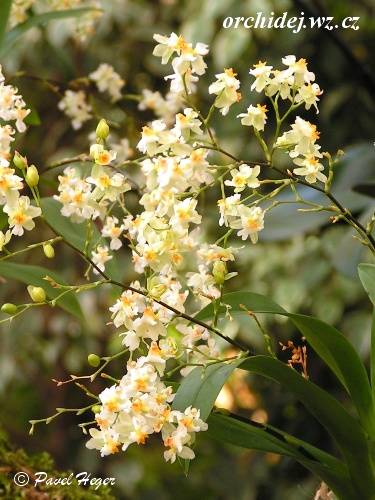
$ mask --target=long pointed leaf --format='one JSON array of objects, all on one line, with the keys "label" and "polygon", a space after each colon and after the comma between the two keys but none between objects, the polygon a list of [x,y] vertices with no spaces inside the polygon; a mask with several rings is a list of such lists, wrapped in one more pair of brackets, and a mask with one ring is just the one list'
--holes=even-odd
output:
[{"label": "long pointed leaf", "polygon": [[279,383],[287,390],[294,394],[306,407],[310,412],[326,429],[337,444],[350,467],[356,483],[361,478],[368,486],[373,479],[372,472],[369,462],[369,452],[366,438],[360,423],[347,412],[337,400],[311,382],[305,379],[297,372],[278,360],[267,356],[256,356],[252,357],[214,364],[206,368],[200,367],[195,368],[182,382],[176,394],[173,408],[183,411],[187,406],[193,406],[199,409],[203,420],[207,418],[223,385],[235,368],[240,368],[263,376]]},{"label": "long pointed leaf", "polygon": [[[298,314],[289,313],[271,300],[259,294],[248,292],[235,292],[224,295],[223,302],[231,306],[231,313],[243,313],[245,308],[256,313],[263,313],[278,314],[289,317],[307,340],[312,347],[327,364],[335,374],[350,394],[360,416],[363,424],[370,433],[375,434],[375,420],[371,389],[366,370],[356,351],[350,343],[338,330],[318,319]],[[205,308],[196,316],[200,319],[206,319],[212,317],[213,311],[213,304]],[[223,306],[222,313],[224,314],[226,310]]]},{"label": "long pointed leaf", "polygon": [[365,434],[359,422],[350,415],[335,398],[311,382],[305,379],[294,370],[277,360],[268,356],[255,356],[247,359],[241,364],[241,368],[273,380],[292,392],[319,422],[323,425],[334,440],[344,456],[353,479],[359,491],[375,494],[375,480],[371,465],[370,452]]},{"label": "long pointed leaf", "polygon": [[372,322],[371,331],[371,382],[374,405],[375,403],[375,265],[366,263],[358,265],[358,273],[363,286],[367,293],[374,306]]},{"label": "long pointed leaf", "polygon": [[[249,422],[242,422],[237,419],[217,413],[213,413],[208,420],[209,426],[208,432],[213,438],[241,447],[264,452],[270,452],[275,453],[293,458],[317,475],[330,486],[330,487],[339,497],[348,500],[356,500],[358,497],[352,486],[346,467],[340,462],[327,454],[325,458],[329,463],[329,466],[314,459],[313,452],[317,450],[311,446],[307,448],[308,453],[302,453],[307,444],[280,431],[286,438],[292,438],[299,449],[276,437],[270,433],[270,428],[266,426],[255,425]],[[318,450],[320,455],[324,453]]]}]

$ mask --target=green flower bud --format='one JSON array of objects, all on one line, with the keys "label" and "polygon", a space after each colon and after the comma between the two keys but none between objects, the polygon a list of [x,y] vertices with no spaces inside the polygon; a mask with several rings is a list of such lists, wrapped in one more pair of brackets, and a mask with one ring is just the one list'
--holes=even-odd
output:
[{"label": "green flower bud", "polygon": [[27,168],[25,179],[29,187],[34,187],[38,185],[39,181],[39,174],[37,168],[33,165],[31,165],[31,166]]},{"label": "green flower bud", "polygon": [[43,246],[43,250],[46,257],[50,259],[54,258],[55,254],[55,251],[52,245],[50,244],[44,244]]},{"label": "green flower bud", "polygon": [[102,408],[101,405],[94,405],[91,409],[91,411],[95,414],[99,413],[100,412]]},{"label": "green flower bud", "polygon": [[213,267],[213,269],[212,273],[215,280],[216,284],[221,285],[224,283],[227,272],[227,268],[225,263],[221,261],[215,261]]},{"label": "green flower bud", "polygon": [[9,315],[13,315],[17,312],[17,308],[18,309],[16,305],[12,303],[4,303],[1,308],[1,312],[5,313]]},{"label": "green flower bud", "polygon": [[93,354],[89,354],[87,360],[90,366],[94,367],[98,367],[100,364],[100,358],[98,355],[91,353]]},{"label": "green flower bud", "polygon": [[109,127],[105,119],[101,119],[98,124],[96,130],[96,134],[97,138],[104,140],[106,140],[109,134]]},{"label": "green flower bud", "polygon": [[46,294],[43,288],[29,285],[27,288],[29,294],[33,302],[37,303],[41,303],[46,301]]},{"label": "green flower bud", "polygon": [[16,151],[13,158],[13,162],[16,168],[23,170],[27,168],[27,159],[24,157],[23,157]]}]

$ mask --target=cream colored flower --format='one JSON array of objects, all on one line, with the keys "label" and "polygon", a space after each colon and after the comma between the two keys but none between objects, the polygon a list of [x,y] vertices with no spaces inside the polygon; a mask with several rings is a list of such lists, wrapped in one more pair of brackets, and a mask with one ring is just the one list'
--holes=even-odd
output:
[{"label": "cream colored flower", "polygon": [[257,106],[250,105],[247,109],[247,112],[239,114],[238,117],[241,118],[241,124],[247,126],[252,126],[259,131],[263,131],[267,120],[267,107],[264,105],[257,104]]},{"label": "cream colored flower", "polygon": [[26,196],[20,196],[15,202],[10,205],[6,204],[3,208],[4,212],[8,214],[8,222],[11,229],[12,227],[12,234],[20,236],[24,235],[24,229],[28,230],[28,231],[32,230],[35,226],[33,219],[41,215],[42,212],[40,208],[35,206],[31,205],[30,198]]},{"label": "cream colored flower", "polygon": [[312,184],[319,180],[323,183],[327,181],[327,176],[323,173],[324,167],[319,161],[319,159],[311,155],[302,158],[298,158],[294,159],[294,163],[301,168],[294,168],[293,173],[300,176],[304,176],[308,183]]},{"label": "cream colored flower", "polygon": [[254,68],[248,72],[256,78],[251,87],[251,90],[255,90],[261,93],[268,84],[270,80],[270,75],[272,70],[272,66],[268,66],[266,62],[260,61],[252,67]]},{"label": "cream colored flower", "polygon": [[225,185],[230,186],[235,188],[234,191],[235,193],[239,193],[243,191],[247,187],[254,189],[260,186],[260,182],[258,178],[260,171],[260,166],[258,165],[252,168],[246,164],[242,164],[237,171],[237,169],[231,170],[232,180],[225,180]]},{"label": "cream colored flower", "polygon": [[216,74],[217,81],[216,81],[210,85],[208,90],[210,94],[216,94],[217,96],[214,104],[217,108],[221,109],[221,113],[225,116],[228,112],[230,107],[233,103],[237,102],[241,99],[241,95],[238,91],[240,85],[240,81],[236,78],[237,74],[233,71],[232,67],[228,69],[225,69],[223,73]]},{"label": "cream colored flower", "polygon": [[238,208],[238,213],[239,219],[231,222],[230,226],[235,229],[240,229],[237,234],[243,239],[241,240],[246,240],[250,236],[252,243],[256,243],[258,240],[258,234],[264,227],[264,213],[260,207],[248,207],[244,205],[240,205]]},{"label": "cream colored flower", "polygon": [[99,270],[103,272],[105,271],[105,264],[110,260],[114,257],[113,256],[109,254],[109,248],[105,245],[101,246],[100,244],[96,249],[97,250],[92,251],[92,259],[93,263],[97,266],[98,269],[94,268],[93,270],[94,274],[100,274]]}]

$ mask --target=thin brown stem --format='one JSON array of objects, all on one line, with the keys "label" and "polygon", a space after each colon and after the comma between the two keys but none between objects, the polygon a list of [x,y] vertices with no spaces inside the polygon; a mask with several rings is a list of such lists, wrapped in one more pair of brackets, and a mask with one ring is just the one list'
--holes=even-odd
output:
[{"label": "thin brown stem", "polygon": [[84,252],[73,245],[68,241],[44,219],[44,221],[55,234],[63,238],[63,242],[73,249],[77,253],[94,269],[105,279],[107,283],[120,287],[124,290],[128,290],[141,295],[159,304],[172,312],[178,317],[180,317],[192,323],[194,323],[206,329],[222,338],[235,347],[243,351],[247,351],[247,349],[239,342],[225,335],[216,328],[207,324],[206,323],[179,310],[163,301],[150,297],[147,292],[128,285],[126,285],[116,280],[112,279],[95,264],[90,257],[85,254]]},{"label": "thin brown stem", "polygon": [[290,171],[286,172],[288,177],[285,176],[285,171],[282,170],[268,162],[251,162],[237,158],[236,156],[219,147],[201,145],[201,149],[208,149],[217,151],[223,154],[237,163],[245,163],[250,165],[255,163],[261,165],[263,165],[281,174],[285,178],[290,178],[297,184],[306,186],[325,195],[333,204],[347,222],[353,226],[361,236],[367,240],[367,245],[375,255],[375,239],[371,233],[371,231],[366,230],[362,223],[355,218],[352,213],[341,204],[332,193],[318,186],[309,183],[299,178]]}]

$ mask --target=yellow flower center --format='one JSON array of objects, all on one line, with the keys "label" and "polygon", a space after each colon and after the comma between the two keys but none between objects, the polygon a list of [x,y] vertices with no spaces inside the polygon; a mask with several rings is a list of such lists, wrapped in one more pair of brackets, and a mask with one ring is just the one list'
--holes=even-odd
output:
[{"label": "yellow flower center", "polygon": [[24,225],[22,224],[26,221],[26,217],[25,214],[21,212],[18,212],[14,214],[13,218],[17,225]]}]

